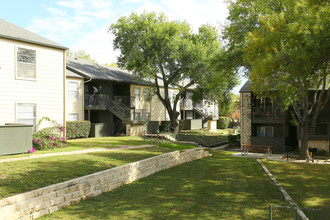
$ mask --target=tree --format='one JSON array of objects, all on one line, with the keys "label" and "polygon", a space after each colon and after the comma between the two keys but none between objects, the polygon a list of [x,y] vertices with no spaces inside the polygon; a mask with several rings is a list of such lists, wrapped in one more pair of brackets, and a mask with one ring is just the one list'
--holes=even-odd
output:
[{"label": "tree", "polygon": [[78,51],[68,50],[66,52],[66,56],[78,58],[84,59],[90,61],[94,63],[97,63],[95,59],[92,58],[90,54],[87,54],[87,52],[83,50],[79,49]]},{"label": "tree", "polygon": [[[168,112],[174,133],[178,133],[178,120],[179,113],[176,107],[180,98],[191,86],[195,84],[204,86],[212,78],[219,73],[213,64],[215,56],[221,52],[218,31],[213,27],[209,25],[204,25],[200,27],[198,33],[193,33],[189,24],[185,22],[169,21],[164,14],[148,13],[145,12],[140,15],[133,13],[127,17],[121,17],[116,23],[111,25],[109,29],[115,36],[113,45],[115,49],[119,49],[121,53],[117,63],[120,68],[124,68],[131,71],[140,78],[149,78],[153,82],[157,96]],[[178,93],[174,98],[173,105],[171,105],[171,97],[169,97],[169,86],[175,86],[180,89]],[[162,86],[164,90],[164,95],[161,91]],[[183,85],[182,86],[182,82],[187,82]],[[159,84],[161,80],[163,85]]]},{"label": "tree", "polygon": [[[230,51],[239,51],[241,63],[247,70],[253,85],[253,90],[260,94],[265,94],[271,97],[275,95],[281,99],[285,107],[293,106],[301,130],[300,157],[310,159],[308,152],[308,133],[310,126],[315,125],[318,115],[330,98],[330,86],[326,84],[330,79],[329,68],[330,46],[329,35],[330,13],[329,3],[325,1],[292,0],[288,1],[282,0],[252,1],[239,0],[231,3],[230,19],[232,23],[226,28],[226,36],[229,41]],[[239,32],[239,27],[243,24],[247,25],[245,29]],[[239,37],[233,35],[240,33]]]}]

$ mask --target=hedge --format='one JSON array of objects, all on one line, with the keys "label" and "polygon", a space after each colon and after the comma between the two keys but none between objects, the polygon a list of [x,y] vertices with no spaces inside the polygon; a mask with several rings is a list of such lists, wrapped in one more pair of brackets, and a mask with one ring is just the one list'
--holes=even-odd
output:
[{"label": "hedge", "polygon": [[217,122],[217,128],[219,129],[223,129],[228,128],[230,122],[230,118],[228,117],[220,117]]},{"label": "hedge", "polygon": [[87,138],[89,136],[91,125],[90,121],[67,121],[66,124],[66,133],[67,139],[83,138]]}]

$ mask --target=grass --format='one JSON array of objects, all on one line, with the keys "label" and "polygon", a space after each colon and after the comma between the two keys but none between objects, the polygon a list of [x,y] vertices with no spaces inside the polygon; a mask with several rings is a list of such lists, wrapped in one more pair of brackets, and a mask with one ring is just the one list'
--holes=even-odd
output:
[{"label": "grass", "polygon": [[[63,152],[68,152],[72,151],[89,149],[104,148],[113,148],[118,147],[121,145],[131,145],[135,146],[144,144],[144,140],[143,137],[135,136],[127,136],[123,137],[112,137],[90,138],[78,139],[72,140],[68,140],[68,147],[64,148],[58,148],[53,150],[39,151],[35,152],[33,155],[52,153]],[[181,150],[184,149],[194,148],[195,146],[188,144],[177,144],[164,141],[160,145],[168,148]],[[26,153],[22,153],[24,154],[20,154],[0,156],[0,159],[28,157],[32,154]],[[157,144],[155,140],[147,140],[145,144]]]},{"label": "grass", "polygon": [[[169,142],[163,142],[158,144],[161,147],[125,150],[104,152],[87,153],[76,155],[55,156],[44,158],[39,158],[28,160],[0,163],[0,199],[46,186],[75,178],[126,164],[175,150],[182,150],[197,147],[189,144],[177,144]],[[40,151],[36,154],[59,152],[95,148],[112,148],[121,145],[137,145],[144,144],[143,138],[137,137],[109,137],[105,138],[96,138],[72,140],[69,143],[70,147],[61,149],[56,149],[52,151]],[[13,156],[7,156],[7,158],[12,158]],[[150,144],[150,140],[145,143]],[[23,156],[22,154],[14,156]],[[152,144],[156,144],[154,140]]]},{"label": "grass", "polygon": [[270,203],[281,205],[285,205],[279,192],[275,186],[271,183],[255,159],[238,158],[230,157],[228,152],[220,152],[212,151],[213,156],[205,158],[181,165],[155,174],[94,198],[86,200],[77,204],[58,211],[43,217],[43,219],[267,219],[268,215],[268,207]]},{"label": "grass", "polygon": [[[299,206],[303,208],[316,209],[320,209],[321,213],[322,219],[330,219],[330,166],[328,165],[307,164],[295,163],[287,163],[272,161],[264,160],[263,162],[274,176],[286,190],[293,199]],[[309,219],[318,219],[316,216],[317,212],[313,211],[304,210],[307,216],[312,217]]]},{"label": "grass", "polygon": [[136,149],[107,152],[97,152],[85,154],[75,155],[58,156],[21,161],[17,161],[2,163],[0,167],[0,197],[6,197],[36,189],[53,184],[61,182],[82,176],[119,166],[129,163],[158,155],[171,151],[171,150],[164,148],[146,148],[142,149]]}]

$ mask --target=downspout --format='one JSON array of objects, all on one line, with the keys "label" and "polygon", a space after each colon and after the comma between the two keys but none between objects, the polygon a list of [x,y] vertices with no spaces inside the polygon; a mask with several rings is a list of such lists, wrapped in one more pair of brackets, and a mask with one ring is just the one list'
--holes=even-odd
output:
[{"label": "downspout", "polygon": [[[90,106],[91,108],[90,103],[87,108],[88,114],[88,121],[92,121],[90,119]],[[92,79],[91,78],[85,81],[84,80],[84,84],[90,82]],[[83,109],[84,107],[84,101],[83,103]],[[83,94],[85,95],[84,92]]]},{"label": "downspout", "polygon": [[[63,126],[67,127],[66,126],[66,50],[63,50]],[[66,137],[66,134],[65,135]]]}]

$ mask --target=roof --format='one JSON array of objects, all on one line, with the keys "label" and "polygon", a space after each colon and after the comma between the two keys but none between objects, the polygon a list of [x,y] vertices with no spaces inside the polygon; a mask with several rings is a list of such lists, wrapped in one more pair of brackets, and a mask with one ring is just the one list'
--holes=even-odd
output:
[{"label": "roof", "polygon": [[251,85],[252,87],[252,82],[250,80],[246,81],[246,82],[242,87],[239,92],[241,93],[248,92],[252,92]]},{"label": "roof", "polygon": [[8,39],[20,41],[35,44],[54,48],[66,50],[68,48],[54,42],[48,39],[34,33],[18,26],[14,24],[4,20],[0,18],[0,37]]},{"label": "roof", "polygon": [[70,70],[66,69],[66,77],[77,78],[84,79],[84,77]]},{"label": "roof", "polygon": [[134,78],[133,74],[125,70],[120,69],[117,67],[108,66],[104,65],[100,65],[87,60],[83,59],[68,57],[67,56],[66,63],[66,69],[70,71],[69,72],[67,71],[67,76],[69,75],[68,74],[74,72],[74,73],[82,76],[86,79],[101,80],[105,80],[117,82],[121,82],[141,84],[151,84],[146,81],[138,80],[135,76]]}]

